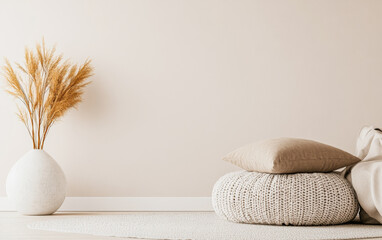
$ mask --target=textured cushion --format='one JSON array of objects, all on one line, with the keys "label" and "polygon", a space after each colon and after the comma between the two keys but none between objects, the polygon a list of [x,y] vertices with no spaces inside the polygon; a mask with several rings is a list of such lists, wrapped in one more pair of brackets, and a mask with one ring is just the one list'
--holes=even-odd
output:
[{"label": "textured cushion", "polygon": [[223,159],[248,171],[253,171],[269,173],[290,173],[323,172],[328,172],[357,163],[360,159],[346,152],[331,146],[310,140],[290,138],[279,138],[253,143],[240,148],[230,153],[226,156]]},{"label": "textured cushion", "polygon": [[212,201],[213,207],[216,213],[223,218],[233,222],[267,224],[284,225],[327,225],[344,223],[352,220],[356,215],[358,211],[358,203],[353,189],[346,179],[335,173],[317,173],[281,174],[283,175],[241,171],[227,174],[219,179],[213,188],[212,197]]}]

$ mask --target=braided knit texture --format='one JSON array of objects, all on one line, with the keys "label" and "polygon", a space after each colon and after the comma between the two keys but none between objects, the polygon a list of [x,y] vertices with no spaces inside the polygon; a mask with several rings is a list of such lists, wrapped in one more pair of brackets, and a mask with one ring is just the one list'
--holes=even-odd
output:
[{"label": "braided knit texture", "polygon": [[272,174],[253,172],[241,171],[227,174],[220,178],[216,183],[213,189],[212,196],[212,202],[215,212],[221,217],[227,220],[235,222],[280,225],[328,225],[345,223],[354,219],[358,211],[358,204],[354,190],[348,181],[336,173],[309,173],[287,174]]}]

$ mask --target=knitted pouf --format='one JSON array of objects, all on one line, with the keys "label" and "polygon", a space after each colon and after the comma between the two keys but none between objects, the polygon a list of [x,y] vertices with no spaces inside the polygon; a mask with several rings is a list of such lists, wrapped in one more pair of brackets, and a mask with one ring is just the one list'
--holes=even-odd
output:
[{"label": "knitted pouf", "polygon": [[219,179],[213,188],[212,197],[213,208],[218,215],[225,219],[233,222],[267,224],[284,225],[327,225],[344,223],[354,219],[358,211],[358,204],[355,193],[351,185],[342,177],[336,173],[309,173],[287,174],[272,174],[253,172],[241,171],[227,174]]}]

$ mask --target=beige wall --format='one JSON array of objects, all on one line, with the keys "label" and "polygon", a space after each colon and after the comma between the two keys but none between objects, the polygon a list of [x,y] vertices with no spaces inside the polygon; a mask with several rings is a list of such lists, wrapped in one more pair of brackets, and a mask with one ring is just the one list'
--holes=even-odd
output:
[{"label": "beige wall", "polygon": [[[251,141],[282,136],[300,137],[314,139],[354,152],[355,139],[360,128],[367,124],[382,125],[382,1],[317,0],[241,1],[192,0],[136,1],[120,0],[12,1],[0,1],[0,55],[18,61],[22,58],[24,45],[32,46],[44,36],[49,44],[57,43],[58,50],[74,61],[82,61],[89,57],[94,61],[96,74],[86,92],[84,102],[77,111],[72,111],[51,130],[45,149],[59,162],[68,177],[68,196],[209,196],[213,184],[219,176],[236,168],[220,160],[226,152]],[[13,99],[0,91],[0,196],[5,196],[5,181],[8,171],[18,158],[32,147],[24,128],[14,114],[16,110]]]}]

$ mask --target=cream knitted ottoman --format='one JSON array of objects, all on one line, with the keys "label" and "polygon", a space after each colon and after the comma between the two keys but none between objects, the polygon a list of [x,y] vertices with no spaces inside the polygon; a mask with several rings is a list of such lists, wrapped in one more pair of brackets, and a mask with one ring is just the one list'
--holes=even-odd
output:
[{"label": "cream knitted ottoman", "polygon": [[354,219],[358,211],[358,204],[355,193],[351,185],[342,177],[336,173],[309,173],[287,174],[272,174],[253,172],[241,171],[227,174],[219,179],[213,188],[212,197],[212,202],[215,212],[221,217],[233,222],[267,224],[284,225],[327,225],[344,223]]}]

